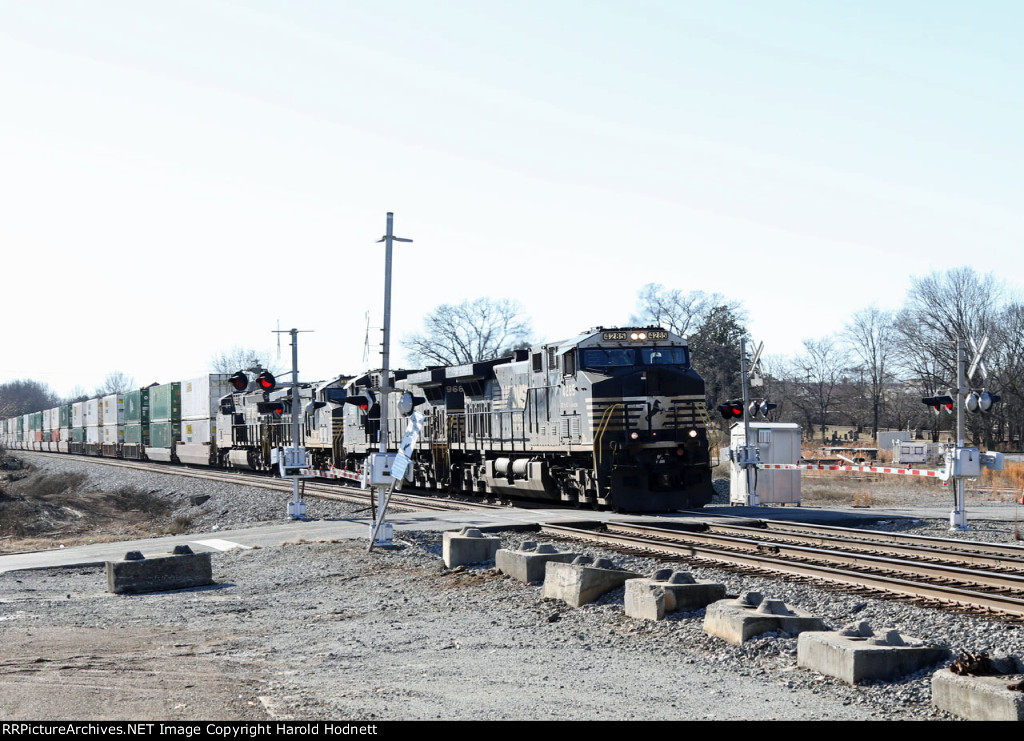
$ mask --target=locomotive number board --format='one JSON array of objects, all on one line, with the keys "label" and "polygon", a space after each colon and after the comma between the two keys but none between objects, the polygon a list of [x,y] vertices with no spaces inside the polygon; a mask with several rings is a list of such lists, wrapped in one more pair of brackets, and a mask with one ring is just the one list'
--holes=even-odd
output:
[{"label": "locomotive number board", "polygon": [[664,340],[668,339],[669,332],[662,330],[631,330],[629,331],[614,331],[602,333],[602,341],[634,341],[638,342],[654,340]]}]

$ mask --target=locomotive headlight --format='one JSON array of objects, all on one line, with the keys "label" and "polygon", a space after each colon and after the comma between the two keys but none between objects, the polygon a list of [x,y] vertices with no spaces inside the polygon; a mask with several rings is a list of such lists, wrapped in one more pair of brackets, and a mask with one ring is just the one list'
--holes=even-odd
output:
[{"label": "locomotive headlight", "polygon": [[639,436],[637,432],[633,432],[632,434],[631,432],[631,437],[634,441],[635,440],[639,438]]},{"label": "locomotive headlight", "polygon": [[641,341],[646,340],[647,336],[646,332],[631,332],[630,335],[630,340],[637,341]]},{"label": "locomotive headlight", "polygon": [[697,437],[697,433],[698,434],[696,429],[690,429],[688,435],[692,438],[693,438]]}]

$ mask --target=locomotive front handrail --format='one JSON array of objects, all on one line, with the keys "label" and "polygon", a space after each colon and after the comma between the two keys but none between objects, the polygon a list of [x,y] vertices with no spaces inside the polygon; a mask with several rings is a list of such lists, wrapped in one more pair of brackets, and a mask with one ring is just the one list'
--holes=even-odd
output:
[{"label": "locomotive front handrail", "polygon": [[615,403],[607,407],[598,426],[594,436],[593,453],[595,482],[598,477],[598,470],[601,460],[601,454],[603,437],[611,418],[612,413],[618,408],[624,405],[620,403]]}]

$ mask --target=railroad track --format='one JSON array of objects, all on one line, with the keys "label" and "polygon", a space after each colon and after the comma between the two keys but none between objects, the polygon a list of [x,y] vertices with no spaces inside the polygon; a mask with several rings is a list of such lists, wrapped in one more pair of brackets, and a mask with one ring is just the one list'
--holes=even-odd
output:
[{"label": "railroad track", "polygon": [[[239,485],[291,493],[293,486],[290,480],[285,480],[254,472],[196,468],[152,462],[99,457],[88,457],[74,456],[77,461],[154,473],[193,478],[207,481]],[[393,493],[388,507],[435,511],[462,509],[498,509],[501,505],[471,500],[437,498],[437,492],[419,494],[413,489]],[[371,492],[349,484],[341,479],[329,483],[308,478],[302,484],[304,496],[371,506]],[[17,451],[21,454],[34,455],[67,459],[66,454],[38,451]]]},{"label": "railroad track", "polygon": [[856,590],[984,614],[1024,623],[1024,547],[899,535],[766,521],[763,527],[745,527],[734,524],[712,525],[698,531],[630,524],[608,524],[596,529],[583,527],[547,525],[541,531],[552,536],[590,542],[605,547],[718,565],[790,578],[806,579],[840,588]]}]

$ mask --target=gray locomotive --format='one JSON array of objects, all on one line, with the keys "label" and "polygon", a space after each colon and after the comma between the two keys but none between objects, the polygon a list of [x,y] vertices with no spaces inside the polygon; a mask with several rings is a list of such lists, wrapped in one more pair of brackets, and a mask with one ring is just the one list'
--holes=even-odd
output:
[{"label": "gray locomotive", "polygon": [[[384,384],[380,373],[368,373],[347,382],[342,402],[344,455],[335,461],[354,471],[379,447],[380,414],[388,414],[388,450],[396,450],[406,427],[400,408],[408,414],[410,403],[426,417],[414,457],[414,483],[430,488],[612,508],[624,511],[661,511],[704,506],[712,497],[707,414],[703,380],[691,367],[687,340],[657,327],[609,329],[599,327],[570,339],[515,352],[508,357],[461,365],[393,372],[387,410],[380,410],[378,389]],[[323,414],[337,415],[325,407]]]}]

